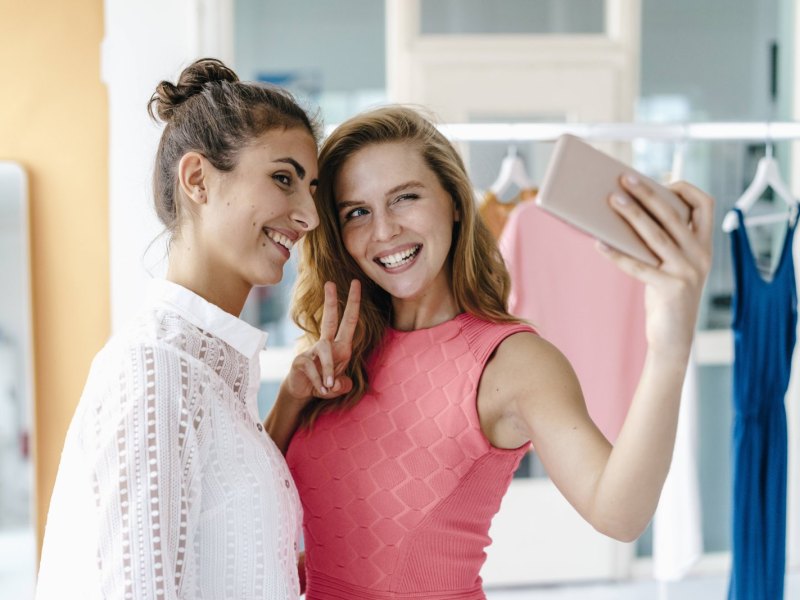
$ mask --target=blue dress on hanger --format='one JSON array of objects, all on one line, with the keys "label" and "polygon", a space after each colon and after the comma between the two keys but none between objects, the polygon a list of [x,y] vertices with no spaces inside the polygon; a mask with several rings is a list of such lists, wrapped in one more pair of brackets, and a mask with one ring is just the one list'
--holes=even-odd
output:
[{"label": "blue dress on hanger", "polygon": [[787,475],[787,428],[784,398],[788,385],[796,334],[797,298],[792,250],[796,220],[789,225],[777,266],[770,282],[764,279],[758,269],[740,210],[736,209],[740,226],[731,232],[735,290],[733,302],[733,327],[735,346],[733,370],[733,560],[728,600],[781,600],[784,590]]}]

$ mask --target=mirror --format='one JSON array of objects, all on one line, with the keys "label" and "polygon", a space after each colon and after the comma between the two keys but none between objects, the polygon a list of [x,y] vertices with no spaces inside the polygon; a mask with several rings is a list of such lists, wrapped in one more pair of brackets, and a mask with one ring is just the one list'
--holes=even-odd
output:
[{"label": "mirror", "polygon": [[3,290],[0,296],[0,582],[4,597],[24,598],[32,596],[35,572],[36,552],[33,499],[32,432],[33,383],[29,240],[27,176],[18,163],[0,161],[0,284]]}]

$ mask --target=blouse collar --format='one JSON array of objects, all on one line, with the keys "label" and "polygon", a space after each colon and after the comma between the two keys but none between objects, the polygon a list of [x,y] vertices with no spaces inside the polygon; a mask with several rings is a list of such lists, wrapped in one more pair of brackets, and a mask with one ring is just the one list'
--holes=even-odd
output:
[{"label": "blouse collar", "polygon": [[148,303],[165,305],[199,328],[218,337],[243,355],[249,358],[256,358],[259,351],[264,348],[267,340],[267,333],[226,312],[188,289],[176,283],[162,279],[153,279],[148,284]]}]

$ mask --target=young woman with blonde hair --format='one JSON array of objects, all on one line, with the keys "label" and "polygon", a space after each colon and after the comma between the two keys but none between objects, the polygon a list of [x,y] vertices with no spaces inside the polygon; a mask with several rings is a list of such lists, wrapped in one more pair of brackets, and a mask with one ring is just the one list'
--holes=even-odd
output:
[{"label": "young woman with blonde hair", "polygon": [[341,301],[351,278],[362,283],[361,318],[350,349],[334,360],[333,371],[352,380],[353,388],[334,400],[299,396],[273,423],[276,440],[290,440],[287,457],[303,503],[309,600],[417,598],[484,599],[479,572],[485,557],[489,526],[522,456],[533,444],[550,477],[579,513],[598,530],[620,540],[635,540],[651,519],[670,463],[682,384],[702,289],[710,265],[713,200],[685,182],[672,186],[693,211],[688,228],[671,209],[664,207],[640,180],[622,182],[630,195],[609,200],[662,261],[656,269],[602,246],[601,250],[624,271],[646,283],[648,352],[645,367],[623,430],[613,449],[589,418],[575,374],[562,353],[505,310],[510,282],[495,243],[476,215],[471,186],[459,154],[428,120],[409,108],[386,107],[356,117],[339,126],[323,144],[316,200],[321,225],[306,237],[294,315],[313,343],[321,333],[324,282],[335,281]]}]

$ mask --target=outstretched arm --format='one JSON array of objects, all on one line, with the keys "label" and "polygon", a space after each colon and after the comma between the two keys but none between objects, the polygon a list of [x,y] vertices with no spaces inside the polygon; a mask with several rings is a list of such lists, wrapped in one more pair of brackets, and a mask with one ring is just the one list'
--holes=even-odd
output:
[{"label": "outstretched arm", "polygon": [[343,373],[351,356],[353,337],[359,316],[360,300],[360,282],[352,280],[347,302],[340,324],[338,316],[338,304],[335,284],[328,281],[325,285],[325,299],[321,327],[321,337],[310,349],[297,355],[286,378],[281,385],[274,406],[265,420],[265,429],[278,447],[284,454],[297,427],[302,410],[312,397],[332,399],[347,393],[352,387],[352,381]]},{"label": "outstretched arm", "polygon": [[624,184],[637,201],[611,202],[662,261],[654,268],[608,248],[602,249],[620,268],[645,283],[648,348],[644,368],[623,427],[613,449],[589,418],[576,376],[566,359],[552,345],[532,334],[515,334],[502,343],[483,374],[479,401],[500,415],[489,439],[508,448],[531,439],[552,480],[573,505],[597,530],[624,541],[638,538],[653,515],[671,460],[677,423],[681,390],[695,325],[700,296],[711,262],[712,199],[687,183],[674,184],[673,188],[692,209],[692,222],[688,227],[670,207],[664,205],[640,182]]}]

